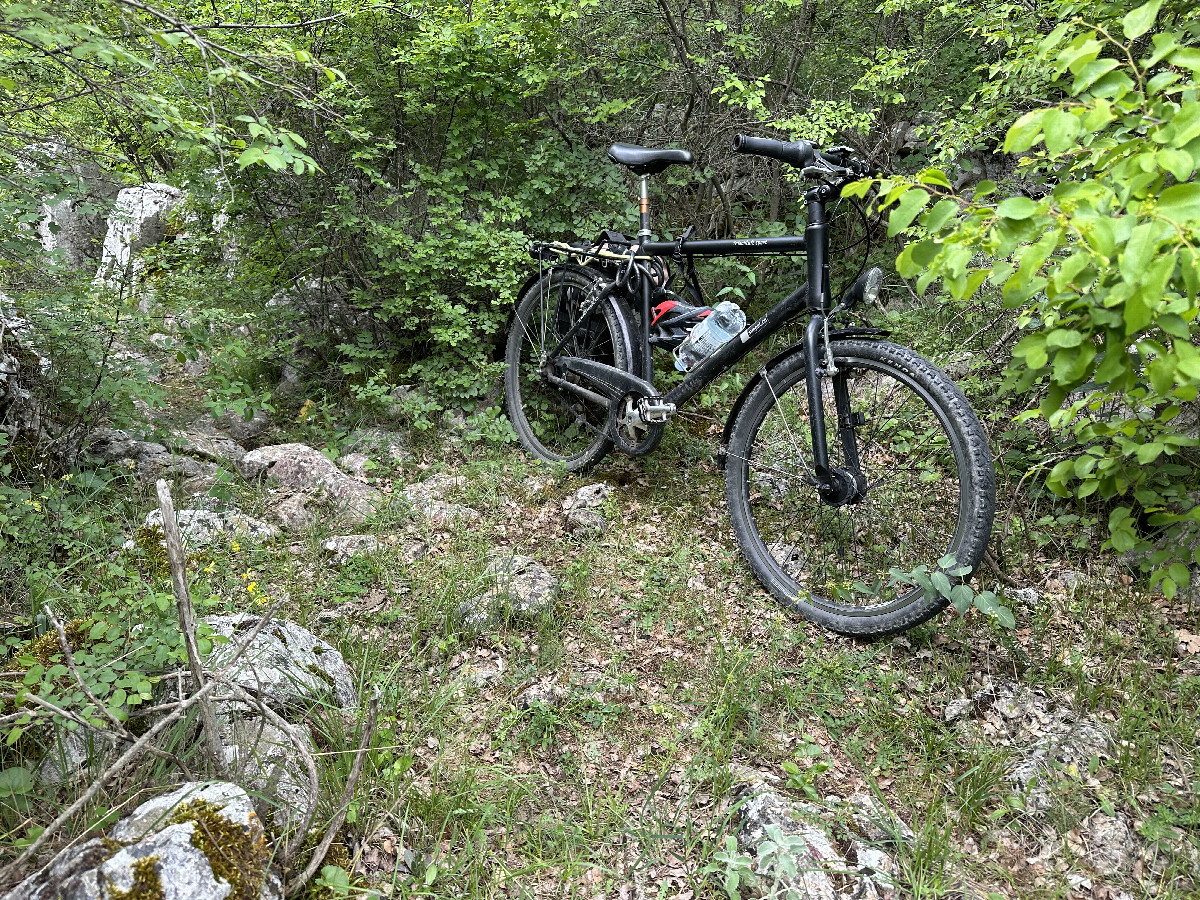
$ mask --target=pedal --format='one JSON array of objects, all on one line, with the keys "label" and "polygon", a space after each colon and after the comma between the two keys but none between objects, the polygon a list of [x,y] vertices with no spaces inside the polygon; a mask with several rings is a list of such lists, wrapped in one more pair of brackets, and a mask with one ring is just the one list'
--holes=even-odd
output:
[{"label": "pedal", "polygon": [[638,414],[644,422],[652,424],[664,424],[677,412],[676,404],[664,402],[657,398],[643,398],[638,401]]}]

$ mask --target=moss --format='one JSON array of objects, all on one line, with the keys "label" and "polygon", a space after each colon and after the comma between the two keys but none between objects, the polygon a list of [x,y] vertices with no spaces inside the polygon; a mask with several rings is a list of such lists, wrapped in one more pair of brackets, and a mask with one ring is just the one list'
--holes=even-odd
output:
[{"label": "moss", "polygon": [[191,843],[206,856],[216,877],[228,883],[232,887],[227,900],[258,900],[270,854],[265,838],[261,833],[254,835],[250,829],[232,822],[219,813],[222,808],[203,800],[195,800],[178,806],[169,824],[188,822],[195,824]]},{"label": "moss", "polygon": [[[57,630],[51,629],[16,650],[14,655],[17,659],[15,670],[23,670],[28,668],[20,663],[20,658],[32,656],[36,663],[46,667],[62,655]],[[89,631],[92,624],[92,619],[74,619],[64,626],[68,641],[74,651],[90,643]]]},{"label": "moss", "polygon": [[162,528],[142,526],[134,532],[133,541],[136,548],[140,550],[150,575],[155,576],[166,576],[171,572],[166,548],[164,544],[164,534]]},{"label": "moss", "polygon": [[164,900],[165,894],[157,868],[159,857],[152,855],[135,860],[131,866],[133,880],[130,888],[123,890],[116,889],[110,882],[107,887],[106,900]]},{"label": "moss", "polygon": [[336,687],[336,683],[332,676],[315,664],[306,664],[304,669],[326,683],[331,689]]}]

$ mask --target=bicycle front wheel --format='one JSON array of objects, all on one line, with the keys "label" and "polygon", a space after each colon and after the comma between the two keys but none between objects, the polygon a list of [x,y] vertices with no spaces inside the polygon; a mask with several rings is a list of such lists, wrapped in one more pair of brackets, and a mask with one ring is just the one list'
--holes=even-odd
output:
[{"label": "bicycle front wheel", "polygon": [[739,409],[726,453],[726,490],[731,519],[740,548],[757,577],[776,599],[826,628],[853,635],[880,636],[902,631],[929,619],[946,605],[946,600],[890,578],[890,569],[908,573],[923,564],[932,572],[946,555],[974,570],[982,560],[991,531],[995,505],[995,476],[986,434],[964,396],[942,371],[913,351],[886,341],[848,341],[832,343],[838,376],[821,379],[831,468],[851,471],[835,405],[835,379],[845,379],[850,408],[841,425],[850,424],[864,490],[859,501],[835,505],[819,495],[812,478],[811,430],[805,378],[807,362],[802,350],[784,359],[758,382]]},{"label": "bicycle front wheel", "polygon": [[[606,436],[608,406],[550,381],[544,370],[549,356],[582,315],[583,308],[603,290],[605,283],[596,273],[574,266],[559,266],[532,282],[519,297],[506,341],[505,393],[507,410],[518,439],[530,454],[543,462],[562,465],[570,472],[584,471],[597,463],[613,446]],[[623,299],[613,296],[600,303],[564,346],[562,354],[594,360],[629,372],[635,371],[637,357],[633,332],[633,313]],[[564,372],[562,377],[576,383],[577,377]]]}]

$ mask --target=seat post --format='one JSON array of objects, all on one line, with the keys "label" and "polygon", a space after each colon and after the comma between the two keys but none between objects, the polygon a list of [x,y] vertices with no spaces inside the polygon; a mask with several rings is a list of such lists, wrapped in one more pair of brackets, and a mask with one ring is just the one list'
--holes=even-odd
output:
[{"label": "seat post", "polygon": [[648,190],[648,175],[644,174],[640,176],[640,229],[638,233],[639,242],[643,244],[647,242],[651,237],[650,222],[650,210]]}]

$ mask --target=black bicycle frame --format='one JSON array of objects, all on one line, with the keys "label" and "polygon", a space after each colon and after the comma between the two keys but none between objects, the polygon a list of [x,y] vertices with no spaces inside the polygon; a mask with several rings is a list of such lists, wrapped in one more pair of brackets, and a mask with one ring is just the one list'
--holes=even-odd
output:
[{"label": "black bicycle frame", "polygon": [[[673,257],[682,250],[683,255],[710,258],[751,255],[779,255],[796,252],[807,252],[807,281],[740,333],[694,367],[678,385],[661,398],[665,402],[681,406],[705,388],[720,374],[741,360],[786,322],[806,308],[811,314],[804,336],[804,347],[808,363],[806,377],[815,476],[824,482],[829,476],[828,449],[820,380],[823,372],[819,362],[819,347],[831,301],[829,293],[828,230],[825,216],[825,203],[833,191],[823,184],[806,193],[808,223],[803,236],[687,241],[681,249],[676,242],[649,242],[640,246],[639,255],[658,257]],[[642,278],[641,317],[642,322],[643,378],[653,385],[653,370],[650,358],[649,329],[650,284],[648,278]],[[845,384],[835,385],[835,399],[840,419],[849,416]]]}]

